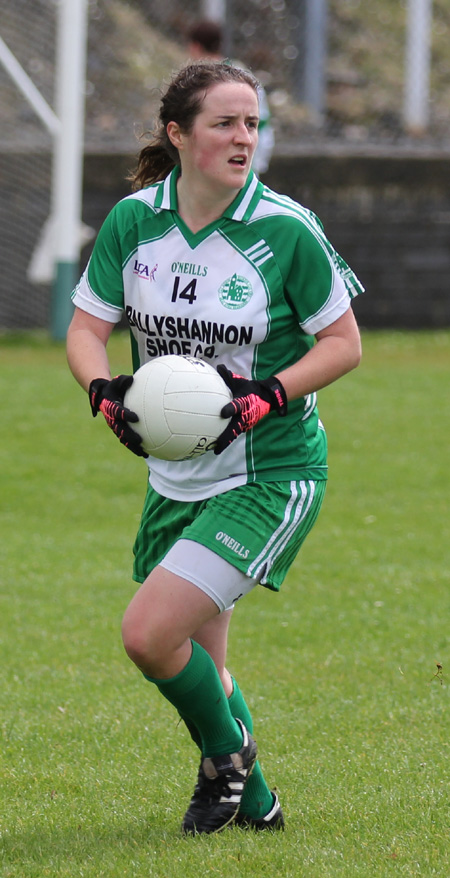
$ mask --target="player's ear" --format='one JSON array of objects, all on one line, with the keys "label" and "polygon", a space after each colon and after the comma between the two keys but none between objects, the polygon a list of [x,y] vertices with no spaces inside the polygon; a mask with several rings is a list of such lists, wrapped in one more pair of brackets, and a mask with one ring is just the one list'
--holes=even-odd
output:
[{"label": "player's ear", "polygon": [[183,136],[179,124],[171,120],[168,124],[166,129],[169,139],[174,147],[178,150],[182,149],[183,145]]}]

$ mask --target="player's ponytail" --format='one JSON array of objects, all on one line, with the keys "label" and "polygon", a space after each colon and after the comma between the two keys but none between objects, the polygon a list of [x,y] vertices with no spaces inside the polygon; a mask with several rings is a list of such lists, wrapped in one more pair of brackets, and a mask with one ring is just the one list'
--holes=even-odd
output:
[{"label": "player's ponytail", "polygon": [[162,180],[166,178],[177,162],[169,153],[166,147],[158,142],[149,144],[141,150],[138,159],[138,164],[134,172],[126,178],[132,182],[132,190],[137,191],[151,184]]}]

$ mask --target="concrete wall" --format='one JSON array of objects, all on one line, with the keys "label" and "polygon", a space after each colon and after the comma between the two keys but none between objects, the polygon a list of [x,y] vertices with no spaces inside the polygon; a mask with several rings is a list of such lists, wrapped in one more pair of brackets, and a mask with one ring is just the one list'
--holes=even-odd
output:
[{"label": "concrete wall", "polygon": [[450,326],[450,157],[393,155],[349,155],[285,156],[274,159],[265,181],[275,189],[288,193],[318,214],[332,243],[359,276],[367,292],[355,301],[355,312],[361,325],[368,327],[424,328]]}]

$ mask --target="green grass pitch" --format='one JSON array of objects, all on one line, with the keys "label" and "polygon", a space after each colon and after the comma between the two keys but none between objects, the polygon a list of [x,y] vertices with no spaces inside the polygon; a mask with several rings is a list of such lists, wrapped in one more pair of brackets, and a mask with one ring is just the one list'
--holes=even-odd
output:
[{"label": "green grass pitch", "polygon": [[[124,654],[120,640],[121,615],[136,586],[131,581],[131,550],[145,489],[145,465],[119,445],[103,422],[91,419],[87,399],[68,372],[63,347],[36,335],[0,339],[1,414],[0,419],[1,732],[0,873],[3,878],[149,878],[185,878],[189,876],[335,878],[450,875],[449,816],[450,547],[449,400],[450,333],[363,333],[363,365],[318,397],[330,445],[330,480],[322,514],[278,596],[259,588],[236,609],[228,659],[252,709],[263,769],[282,799],[287,825],[285,834],[252,834],[235,828],[213,837],[181,838],[178,828],[197,772],[198,754],[170,706],[139,675]],[[129,371],[128,339],[119,333],[110,344],[115,371]]]}]

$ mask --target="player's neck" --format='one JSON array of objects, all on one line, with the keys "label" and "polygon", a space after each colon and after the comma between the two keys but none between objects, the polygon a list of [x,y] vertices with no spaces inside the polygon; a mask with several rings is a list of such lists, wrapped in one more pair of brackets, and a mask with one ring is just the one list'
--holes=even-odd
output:
[{"label": "player's neck", "polygon": [[177,183],[178,213],[191,231],[195,233],[220,218],[226,209],[235,198],[239,190],[219,189],[215,193],[209,185],[203,189],[199,186],[187,185],[180,176]]}]

